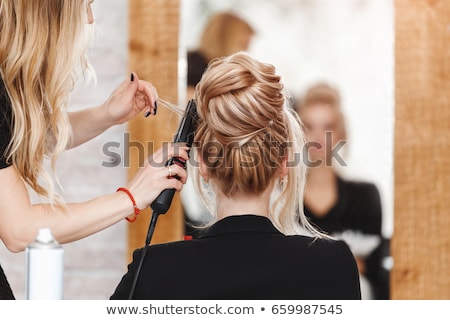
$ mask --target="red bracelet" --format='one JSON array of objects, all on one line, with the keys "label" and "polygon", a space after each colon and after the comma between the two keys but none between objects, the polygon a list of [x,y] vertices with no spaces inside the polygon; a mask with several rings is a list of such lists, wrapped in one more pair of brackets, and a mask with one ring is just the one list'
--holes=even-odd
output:
[{"label": "red bracelet", "polygon": [[131,218],[127,217],[125,218],[129,223],[136,221],[137,217],[140,213],[140,209],[138,208],[134,198],[130,191],[128,189],[121,187],[117,189],[116,192],[121,191],[125,192],[129,197],[131,199],[134,209],[134,216]]}]

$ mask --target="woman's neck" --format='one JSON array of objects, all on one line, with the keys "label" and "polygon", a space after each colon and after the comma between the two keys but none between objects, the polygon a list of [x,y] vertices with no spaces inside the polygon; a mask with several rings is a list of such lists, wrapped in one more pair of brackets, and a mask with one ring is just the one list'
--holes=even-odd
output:
[{"label": "woman's neck", "polygon": [[310,209],[315,216],[322,217],[326,215],[336,203],[338,200],[338,189],[336,181],[336,175],[332,167],[319,167],[310,170],[308,174],[305,192],[304,201],[305,205]]},{"label": "woman's neck", "polygon": [[230,216],[250,214],[258,215],[268,217],[269,215],[270,199],[271,188],[268,188],[269,190],[264,191],[261,195],[235,195],[231,197],[227,197],[222,194],[217,196],[217,213],[218,219],[221,219]]},{"label": "woman's neck", "polygon": [[310,169],[308,172],[307,179],[307,184],[310,185],[318,185],[334,183],[336,178],[336,174],[333,168],[329,166],[321,166],[319,167]]}]

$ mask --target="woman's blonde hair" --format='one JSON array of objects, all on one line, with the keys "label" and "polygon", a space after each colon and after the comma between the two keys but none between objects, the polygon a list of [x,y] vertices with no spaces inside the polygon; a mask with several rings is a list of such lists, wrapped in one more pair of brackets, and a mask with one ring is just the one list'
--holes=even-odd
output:
[{"label": "woman's blonde hair", "polygon": [[[208,176],[214,180],[214,185],[224,196],[231,197],[237,194],[258,195],[274,184],[280,174],[284,161],[288,161],[288,173],[283,182],[276,183],[272,195],[272,205],[270,209],[270,218],[281,232],[288,234],[298,234],[306,231],[318,236],[322,236],[308,222],[303,212],[303,195],[305,184],[306,166],[301,157],[304,143],[304,138],[299,117],[287,104],[284,88],[272,65],[259,62],[246,53],[240,52],[224,58],[212,60],[196,88],[195,98],[198,110],[198,125],[195,136],[194,157],[200,155],[207,168]],[[206,208],[215,217],[215,194],[198,175],[198,170],[194,170],[195,184],[203,198]]]},{"label": "woman's blonde hair", "polygon": [[[43,161],[46,156],[50,156],[53,171],[58,156],[68,145],[71,135],[71,128],[66,111],[69,95],[75,84],[77,72],[87,70],[89,66],[85,55],[91,35],[85,31],[88,27],[87,14],[88,0],[42,0],[38,1],[22,0],[2,0],[0,4],[0,71],[12,104],[12,140],[9,147],[8,158],[17,169],[25,182],[39,194],[54,200],[58,200],[51,176],[45,172]],[[38,181],[41,176],[45,180],[45,186]]]},{"label": "woman's blonde hair", "polygon": [[341,103],[341,96],[339,92],[335,87],[328,83],[324,82],[319,82],[314,84],[308,88],[303,96],[297,104],[296,109],[301,118],[303,111],[307,108],[319,105],[327,105],[336,113],[338,121],[338,126],[337,130],[342,140],[347,140],[346,127],[344,117],[342,110]]},{"label": "woman's blonde hair", "polygon": [[207,57],[208,61],[217,58],[227,56],[236,52],[246,50],[248,43],[243,40],[245,40],[252,37],[255,32],[251,25],[247,21],[233,13],[229,12],[220,12],[212,16],[208,21],[203,30],[204,30],[200,39],[199,50]]}]

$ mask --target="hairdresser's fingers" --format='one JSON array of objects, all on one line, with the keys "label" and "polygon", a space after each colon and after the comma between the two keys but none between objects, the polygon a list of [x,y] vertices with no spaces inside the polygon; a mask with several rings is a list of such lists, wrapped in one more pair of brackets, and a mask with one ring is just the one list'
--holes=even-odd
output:
[{"label": "hairdresser's fingers", "polygon": [[170,143],[168,144],[166,143],[151,156],[148,160],[149,164],[153,166],[157,166],[166,163],[170,158],[175,157],[180,157],[185,160],[189,159],[188,153],[189,149],[185,143],[176,143],[178,144]]},{"label": "hairdresser's fingers", "polygon": [[132,72],[131,75],[131,80],[129,83],[128,89],[126,93],[126,99],[129,101],[134,101],[134,107],[136,107],[138,112],[144,110],[144,115],[146,116],[156,113],[155,103],[158,98],[157,90],[151,83],[140,79],[136,73]]},{"label": "hairdresser's fingers", "polygon": [[147,110],[146,111],[151,113],[152,114],[156,114],[158,96],[156,88],[150,83],[149,82],[137,79],[138,85],[138,93],[144,97],[146,101],[146,106],[148,106]]},{"label": "hairdresser's fingers", "polygon": [[181,190],[183,184],[185,184],[187,180],[187,171],[176,164],[173,164],[169,166],[161,165],[150,165],[147,163],[144,167],[140,169],[136,175],[129,181],[127,188],[135,197],[137,205],[141,209],[147,206],[165,189],[175,188],[177,190]]},{"label": "hairdresser's fingers", "polygon": [[[144,110],[144,115],[147,117],[151,114],[155,115],[156,113],[157,105],[154,103],[152,101],[145,93],[139,92],[137,91],[135,95],[135,104],[139,112],[140,111]],[[152,91],[156,91],[157,90],[153,87]]]},{"label": "hairdresser's fingers", "polygon": [[179,181],[176,179],[167,179],[166,189],[176,189],[177,191],[181,191],[183,187],[183,183]]},{"label": "hairdresser's fingers", "polygon": [[189,152],[190,148],[183,142],[179,142],[177,143],[171,143],[170,145],[172,149],[173,147],[174,156],[182,158],[185,160],[188,160],[189,158]]},{"label": "hairdresser's fingers", "polygon": [[182,183],[185,184],[187,180],[187,171],[183,168],[176,164],[173,164],[167,167],[167,177],[173,179],[174,176],[177,176]]},{"label": "hairdresser's fingers", "polygon": [[150,100],[147,96],[141,93],[137,92],[136,93],[134,97],[134,106],[136,109],[137,114],[139,112],[144,111],[144,116],[147,117],[151,114],[154,114],[155,109]]}]

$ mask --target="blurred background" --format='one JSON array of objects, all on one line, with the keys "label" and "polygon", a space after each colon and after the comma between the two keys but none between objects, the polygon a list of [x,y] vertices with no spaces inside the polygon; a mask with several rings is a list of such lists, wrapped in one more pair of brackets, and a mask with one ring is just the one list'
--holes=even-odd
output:
[{"label": "blurred background", "polygon": [[[338,168],[344,176],[374,183],[380,191],[383,216],[383,236],[390,237],[393,233],[394,189],[394,72],[395,49],[394,38],[394,0],[231,0],[181,0],[180,15],[178,77],[179,103],[184,105],[187,67],[186,51],[197,46],[202,30],[209,16],[218,11],[231,10],[245,19],[252,25],[256,32],[248,51],[260,60],[273,64],[281,76],[286,88],[294,99],[303,94],[307,87],[317,81],[327,81],[338,88],[342,96],[342,104],[347,126],[348,143],[341,154],[347,165]],[[124,221],[97,234],[72,244],[65,245],[65,299],[108,299],[125,271],[127,262],[127,223]],[[80,85],[72,95],[70,109],[74,110],[103,102],[122,80],[129,77],[129,26],[128,0],[96,0],[93,5],[96,22],[96,34],[89,53],[90,61],[97,74],[98,85]],[[127,181],[127,169],[123,165],[108,167],[102,166],[102,162],[114,161],[104,153],[104,145],[113,141],[119,146],[116,151],[125,157],[124,142],[127,125],[112,128],[99,137],[67,153],[58,163],[58,169],[64,189],[63,196],[68,201],[84,201],[103,194],[113,192]],[[0,244],[0,254],[3,268],[18,299],[24,299],[25,277],[25,253],[11,254]],[[148,19],[158,18],[150,15]]]}]

